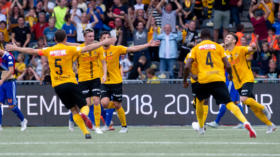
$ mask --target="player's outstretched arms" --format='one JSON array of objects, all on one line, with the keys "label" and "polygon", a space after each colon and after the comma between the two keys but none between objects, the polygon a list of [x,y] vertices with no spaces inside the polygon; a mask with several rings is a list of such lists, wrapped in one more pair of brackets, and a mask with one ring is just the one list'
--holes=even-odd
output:
[{"label": "player's outstretched arms", "polygon": [[145,44],[141,45],[134,46],[130,47],[127,48],[127,53],[133,52],[137,52],[149,47],[158,47],[160,45],[160,41],[156,40],[158,41],[151,40],[151,41]]},{"label": "player's outstretched arms", "polygon": [[16,51],[32,55],[37,55],[39,54],[39,50],[38,49],[28,48],[24,47],[26,48],[16,46],[15,44],[7,44],[5,48],[7,51]]},{"label": "player's outstretched arms", "polygon": [[82,48],[81,51],[82,53],[86,52],[91,51],[98,48],[102,46],[110,45],[114,45],[114,43],[115,43],[117,39],[115,38],[108,38],[100,42],[94,43],[93,43]]}]

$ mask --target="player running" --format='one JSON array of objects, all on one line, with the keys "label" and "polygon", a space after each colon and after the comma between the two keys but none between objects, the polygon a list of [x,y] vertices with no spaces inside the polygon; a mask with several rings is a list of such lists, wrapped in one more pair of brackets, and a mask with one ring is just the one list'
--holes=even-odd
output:
[{"label": "player running", "polygon": [[[6,49],[10,51],[16,51],[33,55],[38,55],[45,56],[48,58],[51,77],[52,85],[56,93],[63,103],[67,109],[70,109],[73,115],[73,119],[85,136],[86,139],[90,139],[92,137],[86,127],[86,125],[90,128],[92,128],[92,124],[90,120],[89,120],[87,116],[89,112],[89,108],[86,104],[86,102],[77,86],[77,81],[72,67],[73,65],[73,59],[83,53],[90,51],[99,47],[103,45],[113,44],[116,40],[115,38],[109,38],[98,43],[94,43],[84,47],[67,46],[66,43],[67,38],[66,34],[64,30],[58,30],[55,34],[55,41],[58,43],[54,46],[42,49],[22,48],[15,45],[7,45]],[[81,114],[78,113],[80,109]]]},{"label": "player running", "polygon": [[[97,53],[102,53],[104,54],[107,65],[107,78],[105,82],[101,86],[101,103],[104,108],[115,108],[122,127],[121,128],[120,133],[128,133],[127,126],[125,112],[121,104],[122,100],[122,78],[119,63],[120,54],[121,55],[131,52],[137,52],[146,48],[151,47],[159,46],[160,43],[157,41],[151,41],[151,42],[141,45],[134,46],[132,47],[116,46],[108,44],[101,47],[96,50]],[[100,38],[101,42],[105,40],[107,40],[111,38],[109,32],[102,32]]]},{"label": "player running", "polygon": [[[107,67],[105,59],[103,55],[103,53],[93,50],[88,52],[80,54],[77,59],[78,71],[78,86],[82,92],[82,93],[86,99],[87,104],[90,108],[89,117],[91,121],[95,123],[95,131],[98,135],[103,133],[100,127],[101,108],[100,103],[100,90],[101,82],[105,82],[107,77]],[[93,43],[94,41],[94,30],[92,29],[87,29],[83,32],[85,40],[85,41],[82,45],[76,44],[70,44],[72,45],[81,46],[79,47],[84,47]],[[69,130],[73,131],[74,127],[74,123],[73,123],[70,118],[69,125]],[[100,80],[101,74],[100,70],[104,70],[103,71],[102,81]]]},{"label": "player running", "polygon": [[1,105],[5,104],[7,102],[9,106],[9,107],[17,116],[20,119],[21,123],[21,129],[19,130],[23,131],[26,130],[28,121],[24,117],[24,116],[21,111],[18,107],[17,105],[16,90],[16,82],[14,77],[15,65],[15,60],[13,56],[13,55],[6,51],[0,49],[0,58],[2,58],[2,63],[0,63],[1,66],[0,71],[2,71],[0,82],[0,132],[3,128],[2,127],[2,107]]},{"label": "player running", "polygon": [[196,115],[198,120],[199,126],[199,131],[198,129],[199,134],[205,134],[203,117],[204,111],[203,104],[204,106],[204,100],[212,94],[218,104],[226,104],[226,107],[243,123],[245,128],[249,131],[250,138],[255,138],[256,134],[254,130],[250,124],[241,112],[239,108],[232,102],[225,84],[225,67],[228,72],[231,79],[232,78],[231,67],[224,52],[224,48],[220,45],[212,41],[210,41],[211,37],[209,30],[203,30],[201,33],[201,38],[203,41],[193,48],[191,52],[190,57],[187,61],[185,67],[184,86],[188,86],[187,78],[189,75],[193,62],[196,60],[198,68],[198,90],[196,94],[197,99],[196,100]]},{"label": "player running", "polygon": [[250,108],[258,118],[268,126],[266,133],[271,133],[275,131],[276,130],[276,126],[269,120],[271,118],[271,114],[266,107],[258,103],[254,98],[253,90],[254,82],[254,76],[250,66],[247,60],[247,55],[251,55],[253,54],[255,50],[255,46],[250,46],[246,47],[242,46],[236,46],[238,39],[236,35],[232,33],[230,33],[226,36],[225,41],[225,45],[226,53],[231,55],[230,56],[230,63],[233,70],[233,82],[240,95],[240,99],[242,103],[248,105]]}]

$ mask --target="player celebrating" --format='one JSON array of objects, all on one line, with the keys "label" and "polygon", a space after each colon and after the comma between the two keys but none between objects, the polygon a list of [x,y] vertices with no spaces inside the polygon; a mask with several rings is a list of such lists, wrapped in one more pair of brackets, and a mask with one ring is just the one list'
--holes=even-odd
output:
[{"label": "player celebrating", "polygon": [[[93,51],[88,52],[80,54],[77,59],[78,65],[78,85],[86,99],[87,103],[87,104],[90,108],[89,117],[91,120],[95,122],[95,131],[98,135],[103,133],[100,127],[101,108],[100,105],[100,88],[101,82],[100,78],[101,74],[100,70],[102,69],[103,71],[102,82],[106,81],[107,70],[107,66],[102,53],[93,50]],[[92,29],[87,29],[83,32],[85,40],[86,41],[82,44],[78,46],[83,47],[84,47],[93,43],[94,41],[94,30]],[[73,130],[74,124],[71,124],[71,120],[69,122],[70,124],[68,129]]]},{"label": "player celebrating", "polygon": [[205,133],[203,120],[204,108],[203,109],[204,100],[211,95],[215,98],[218,104],[224,103],[229,110],[243,123],[245,128],[249,131],[250,138],[255,138],[256,134],[254,130],[250,124],[241,112],[239,108],[231,101],[228,91],[225,84],[225,72],[224,67],[228,71],[230,78],[232,78],[231,67],[224,52],[224,48],[220,45],[214,42],[209,40],[211,37],[209,30],[203,30],[201,33],[201,38],[203,41],[194,47],[191,52],[190,57],[187,61],[185,66],[184,79],[184,86],[188,86],[187,78],[190,72],[192,64],[195,60],[197,62],[198,70],[198,83],[199,81],[198,89],[196,97],[197,97],[196,106],[196,114],[198,121],[199,125],[199,129],[198,131],[200,135]]},{"label": "player celebrating", "polygon": [[14,57],[10,53],[0,49],[0,56],[2,59],[2,63],[1,67],[2,71],[0,83],[0,132],[2,129],[2,108],[1,104],[3,104],[6,102],[8,103],[9,107],[17,116],[20,119],[21,123],[21,131],[22,131],[26,130],[28,121],[24,118],[24,116],[21,111],[18,107],[17,105],[16,94],[16,82],[14,76],[15,67],[15,62]]},{"label": "player celebrating", "polygon": [[[132,47],[116,46],[108,44],[101,47],[96,50],[97,53],[101,53],[100,52],[104,54],[107,65],[107,78],[105,82],[101,86],[101,103],[104,108],[115,108],[121,123],[122,129],[121,127],[120,133],[125,133],[129,130],[127,130],[126,118],[124,110],[121,104],[122,100],[122,79],[121,72],[119,66],[119,56],[130,52],[137,52],[146,48],[150,47],[159,46],[160,43],[157,41],[152,41],[146,44],[134,46]],[[108,32],[102,32],[100,38],[101,42],[102,41],[110,39],[110,33]],[[111,99],[114,102],[110,102]]]},{"label": "player celebrating", "polygon": [[[72,67],[73,65],[73,60],[82,53],[90,51],[99,47],[103,45],[113,44],[117,40],[114,38],[106,39],[101,42],[88,45],[89,46],[81,47],[67,46],[66,43],[67,37],[65,31],[61,30],[57,30],[55,34],[55,41],[58,43],[54,46],[42,49],[22,48],[15,45],[7,45],[6,48],[11,51],[16,51],[33,55],[39,55],[48,57],[50,71],[51,75],[52,85],[54,88],[56,93],[61,100],[64,104],[66,108],[71,110],[75,122],[82,131],[86,139],[90,139],[92,137],[86,127],[86,124],[90,128],[92,128],[92,124],[90,120],[89,120],[87,116],[89,112],[89,108],[86,104],[86,102],[77,86],[77,81]],[[81,114],[78,113],[80,108]]]},{"label": "player celebrating", "polygon": [[250,47],[238,46],[234,45],[237,43],[238,39],[236,35],[232,33],[230,33],[226,36],[225,41],[225,47],[227,52],[225,53],[230,54],[230,61],[233,71],[233,80],[234,84],[240,95],[240,99],[242,103],[247,105],[251,107],[250,108],[258,118],[268,126],[266,133],[271,133],[276,130],[276,126],[268,119],[272,118],[270,113],[266,107],[260,104],[255,100],[254,99],[253,89],[254,81],[254,76],[249,64],[248,65],[247,59],[247,55],[251,55],[255,52],[255,47]]}]

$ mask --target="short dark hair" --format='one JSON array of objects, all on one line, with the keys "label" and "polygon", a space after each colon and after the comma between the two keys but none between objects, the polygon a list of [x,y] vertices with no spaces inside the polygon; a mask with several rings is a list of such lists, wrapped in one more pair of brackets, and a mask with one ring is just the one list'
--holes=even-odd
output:
[{"label": "short dark hair", "polygon": [[150,74],[154,76],[155,74],[155,70],[151,68],[148,68],[146,72],[148,73],[146,74]]},{"label": "short dark hair", "polygon": [[207,39],[211,39],[211,33],[209,29],[203,29],[201,32],[201,39],[203,40]]},{"label": "short dark hair", "polygon": [[108,31],[103,31],[102,33],[101,31],[100,38],[100,40],[103,36],[104,35],[110,35],[111,36],[110,32]]},{"label": "short dark hair", "polygon": [[58,42],[59,43],[64,41],[66,37],[66,32],[64,30],[60,29],[56,31],[55,34],[55,38],[56,42]]},{"label": "short dark hair", "polygon": [[238,37],[235,33],[231,32],[227,34],[230,35],[234,37],[236,41],[235,44],[238,42]]},{"label": "short dark hair", "polygon": [[19,16],[18,19],[22,18],[25,19],[24,16]]},{"label": "short dark hair", "polygon": [[64,18],[65,21],[68,22],[68,19],[72,17],[71,16],[70,13],[67,13]]}]

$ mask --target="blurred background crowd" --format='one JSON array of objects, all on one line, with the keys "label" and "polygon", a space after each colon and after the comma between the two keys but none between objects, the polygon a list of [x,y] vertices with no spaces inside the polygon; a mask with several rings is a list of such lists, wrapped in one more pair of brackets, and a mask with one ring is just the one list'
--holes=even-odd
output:
[{"label": "blurred background crowd", "polygon": [[[68,42],[75,42],[80,43],[84,42],[83,31],[88,28],[93,28],[95,32],[95,40],[99,41],[99,34],[103,31],[110,31],[111,35],[117,38],[117,45],[122,45],[127,46],[144,44],[152,40],[161,40],[160,47],[146,49],[140,52],[121,56],[120,61],[123,78],[128,79],[152,80],[159,79],[173,79],[182,78],[184,62],[185,57],[190,51],[193,46],[200,42],[199,36],[201,29],[206,28],[213,30],[213,40],[219,43],[223,43],[223,37],[229,32],[235,32],[239,39],[237,45],[247,46],[253,43],[257,45],[258,49],[256,53],[252,56],[249,63],[253,70],[256,78],[279,78],[280,58],[279,52],[280,50],[280,15],[279,8],[280,0],[168,0],[9,0],[0,0],[0,47],[3,49],[6,43],[11,42],[22,47],[26,47],[41,48],[55,45],[54,34],[57,29],[63,29],[67,32]],[[16,74],[17,80],[39,80],[43,84],[50,84],[50,74],[46,58],[38,56],[23,55],[17,52],[12,52],[16,60]]]}]

